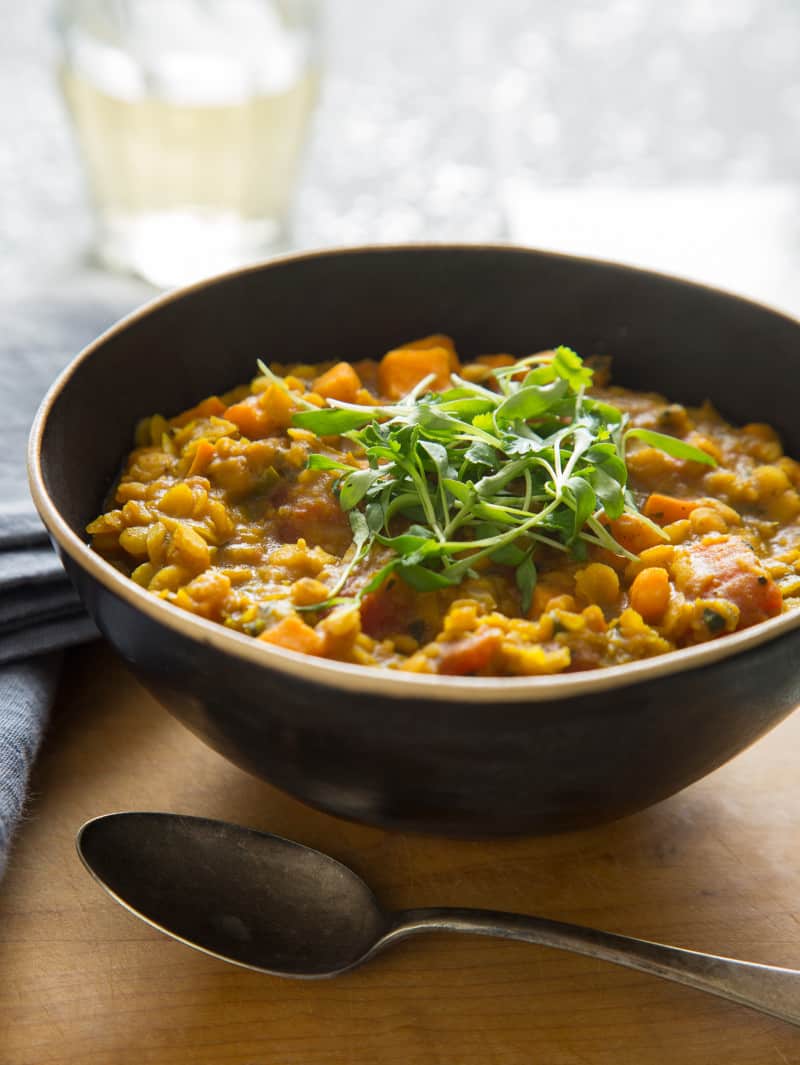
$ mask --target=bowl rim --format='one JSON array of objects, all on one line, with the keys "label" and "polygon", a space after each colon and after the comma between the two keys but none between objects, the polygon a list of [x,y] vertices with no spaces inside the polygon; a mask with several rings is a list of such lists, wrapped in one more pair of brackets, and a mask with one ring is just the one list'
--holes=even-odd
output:
[{"label": "bowl rim", "polygon": [[708,666],[758,647],[800,626],[800,609],[795,609],[720,639],[636,661],[577,673],[514,677],[460,677],[404,672],[377,666],[365,666],[316,657],[273,646],[183,610],[150,594],[95,553],[67,524],[46,488],[41,462],[44,432],[51,410],[80,365],[92,358],[113,337],[139,320],[188,295],[244,275],[278,269],[288,263],[377,252],[382,253],[441,251],[496,251],[608,266],[637,275],[644,274],[721,295],[781,317],[800,329],[800,320],[780,309],[724,289],[669,274],[596,257],[573,255],[511,243],[412,242],[404,244],[365,244],[287,253],[202,279],[157,295],[118,320],[82,349],[59,374],[42,399],[30,429],[27,456],[30,491],[38,513],[58,547],[83,571],[134,609],[171,630],[220,652],[298,679],[358,694],[402,699],[499,704],[551,702],[597,694]]}]

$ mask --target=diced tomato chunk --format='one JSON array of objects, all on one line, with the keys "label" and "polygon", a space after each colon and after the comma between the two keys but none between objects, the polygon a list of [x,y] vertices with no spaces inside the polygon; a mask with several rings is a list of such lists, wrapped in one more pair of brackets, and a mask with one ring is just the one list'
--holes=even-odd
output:
[{"label": "diced tomato chunk", "polygon": [[443,645],[444,650],[437,662],[438,673],[450,675],[465,675],[475,673],[489,665],[498,650],[503,635],[498,629],[487,629]]},{"label": "diced tomato chunk", "polygon": [[676,586],[685,596],[693,598],[721,598],[734,603],[740,610],[738,629],[745,628],[782,612],[783,600],[780,590],[744,539],[737,535],[703,540],[678,549],[672,565],[672,571]]},{"label": "diced tomato chunk", "polygon": [[375,592],[369,593],[363,597],[360,608],[362,629],[369,636],[379,639],[404,628],[402,617],[402,609],[396,599],[384,588],[380,588]]}]

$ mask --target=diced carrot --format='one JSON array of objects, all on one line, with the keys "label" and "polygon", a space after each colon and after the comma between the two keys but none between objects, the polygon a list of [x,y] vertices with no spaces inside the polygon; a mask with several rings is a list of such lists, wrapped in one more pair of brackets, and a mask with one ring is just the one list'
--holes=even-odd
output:
[{"label": "diced carrot", "polygon": [[630,600],[632,608],[638,612],[646,622],[655,622],[662,617],[668,606],[670,595],[670,586],[668,574],[665,570],[659,567],[648,567],[641,571],[634,580],[630,589]]},{"label": "diced carrot", "polygon": [[458,372],[460,368],[460,362],[452,338],[444,334],[432,334],[422,338],[411,341],[401,346],[400,350],[408,349],[421,350],[428,350],[434,348],[444,348],[448,353],[451,372]]},{"label": "diced carrot", "polygon": [[296,615],[292,614],[283,619],[276,625],[262,633],[258,639],[264,642],[301,653],[313,655],[320,655],[323,649],[324,641],[323,637]]},{"label": "diced carrot", "polygon": [[499,353],[497,354],[490,354],[478,356],[475,361],[480,364],[493,368],[501,367],[511,365],[515,363],[514,357],[508,354]]},{"label": "diced carrot", "polygon": [[243,435],[251,439],[258,439],[267,435],[269,431],[269,418],[266,411],[258,405],[257,397],[252,396],[227,408],[224,412],[224,418],[232,422],[239,428]]},{"label": "diced carrot", "polygon": [[378,383],[381,394],[392,399],[398,399],[408,392],[425,377],[431,374],[436,375],[430,387],[435,390],[444,390],[448,387],[451,369],[449,352],[443,347],[417,349],[401,348],[390,351],[381,360],[378,373]]},{"label": "diced carrot", "polygon": [[397,350],[417,349],[428,349],[436,347],[444,347],[450,352],[455,352],[454,342],[448,335],[439,333],[440,334],[432,334],[409,341],[399,347]]},{"label": "diced carrot", "polygon": [[214,416],[219,416],[225,411],[225,405],[218,396],[214,395],[203,400],[195,406],[170,419],[170,425],[177,428],[185,427],[191,421]]},{"label": "diced carrot", "polygon": [[490,664],[500,645],[502,634],[498,629],[486,629],[443,646],[443,652],[437,661],[438,673],[450,675],[465,675],[474,673]]},{"label": "diced carrot", "polygon": [[700,501],[687,499],[682,499],[656,492],[652,492],[646,501],[643,508],[643,513],[652,520],[661,525],[666,525],[678,520],[686,519],[694,509],[701,505]]},{"label": "diced carrot", "polygon": [[187,476],[202,475],[207,468],[215,452],[215,445],[202,437],[198,442],[196,450],[189,468]]},{"label": "diced carrot", "polygon": [[337,364],[317,378],[313,384],[313,390],[324,397],[345,402],[356,402],[356,398],[361,385],[361,381],[353,366],[349,363],[342,361]]},{"label": "diced carrot", "polygon": [[609,520],[607,524],[610,532],[620,545],[630,552],[637,554],[648,548],[666,541],[652,526],[635,515],[626,513],[613,520]]},{"label": "diced carrot", "polygon": [[364,359],[352,363],[353,368],[358,375],[365,389],[375,393],[377,386],[377,381],[378,363],[372,359]]},{"label": "diced carrot", "polygon": [[241,432],[250,439],[259,439],[286,428],[290,425],[294,407],[291,398],[286,390],[273,383],[260,395],[249,397],[227,408],[224,412],[224,417],[238,426]]},{"label": "diced carrot", "polygon": [[[512,355],[505,353],[497,353],[479,356],[475,360],[476,363],[483,365],[491,369],[499,368],[515,364],[518,360]],[[516,381],[520,381],[524,379],[533,367],[529,365],[525,365],[512,375],[512,379]]]}]

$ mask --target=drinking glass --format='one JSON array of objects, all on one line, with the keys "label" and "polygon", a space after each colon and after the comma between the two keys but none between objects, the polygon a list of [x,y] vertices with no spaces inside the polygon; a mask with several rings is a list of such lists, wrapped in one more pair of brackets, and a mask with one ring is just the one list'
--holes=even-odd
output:
[{"label": "drinking glass", "polygon": [[138,274],[158,286],[169,287],[262,258],[286,245],[293,189],[316,98],[319,78],[319,4],[313,0],[61,0],[56,13],[62,49],[60,78],[76,132],[95,209],[97,254],[106,265]]}]

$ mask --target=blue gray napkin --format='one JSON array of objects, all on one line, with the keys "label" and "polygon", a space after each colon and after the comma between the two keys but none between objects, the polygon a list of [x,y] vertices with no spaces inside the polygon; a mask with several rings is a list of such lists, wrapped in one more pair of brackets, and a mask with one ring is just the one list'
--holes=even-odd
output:
[{"label": "blue gray napkin", "polygon": [[28,496],[25,455],[28,432],[36,407],[59,370],[95,335],[142,300],[147,291],[131,282],[100,277],[88,288],[80,286],[76,292],[46,293],[24,305],[0,307],[0,424],[3,428],[3,447],[0,451],[0,876],[5,868],[12,834],[24,805],[29,773],[39,745],[58,682],[63,649],[98,637],[97,629],[83,611]]}]

